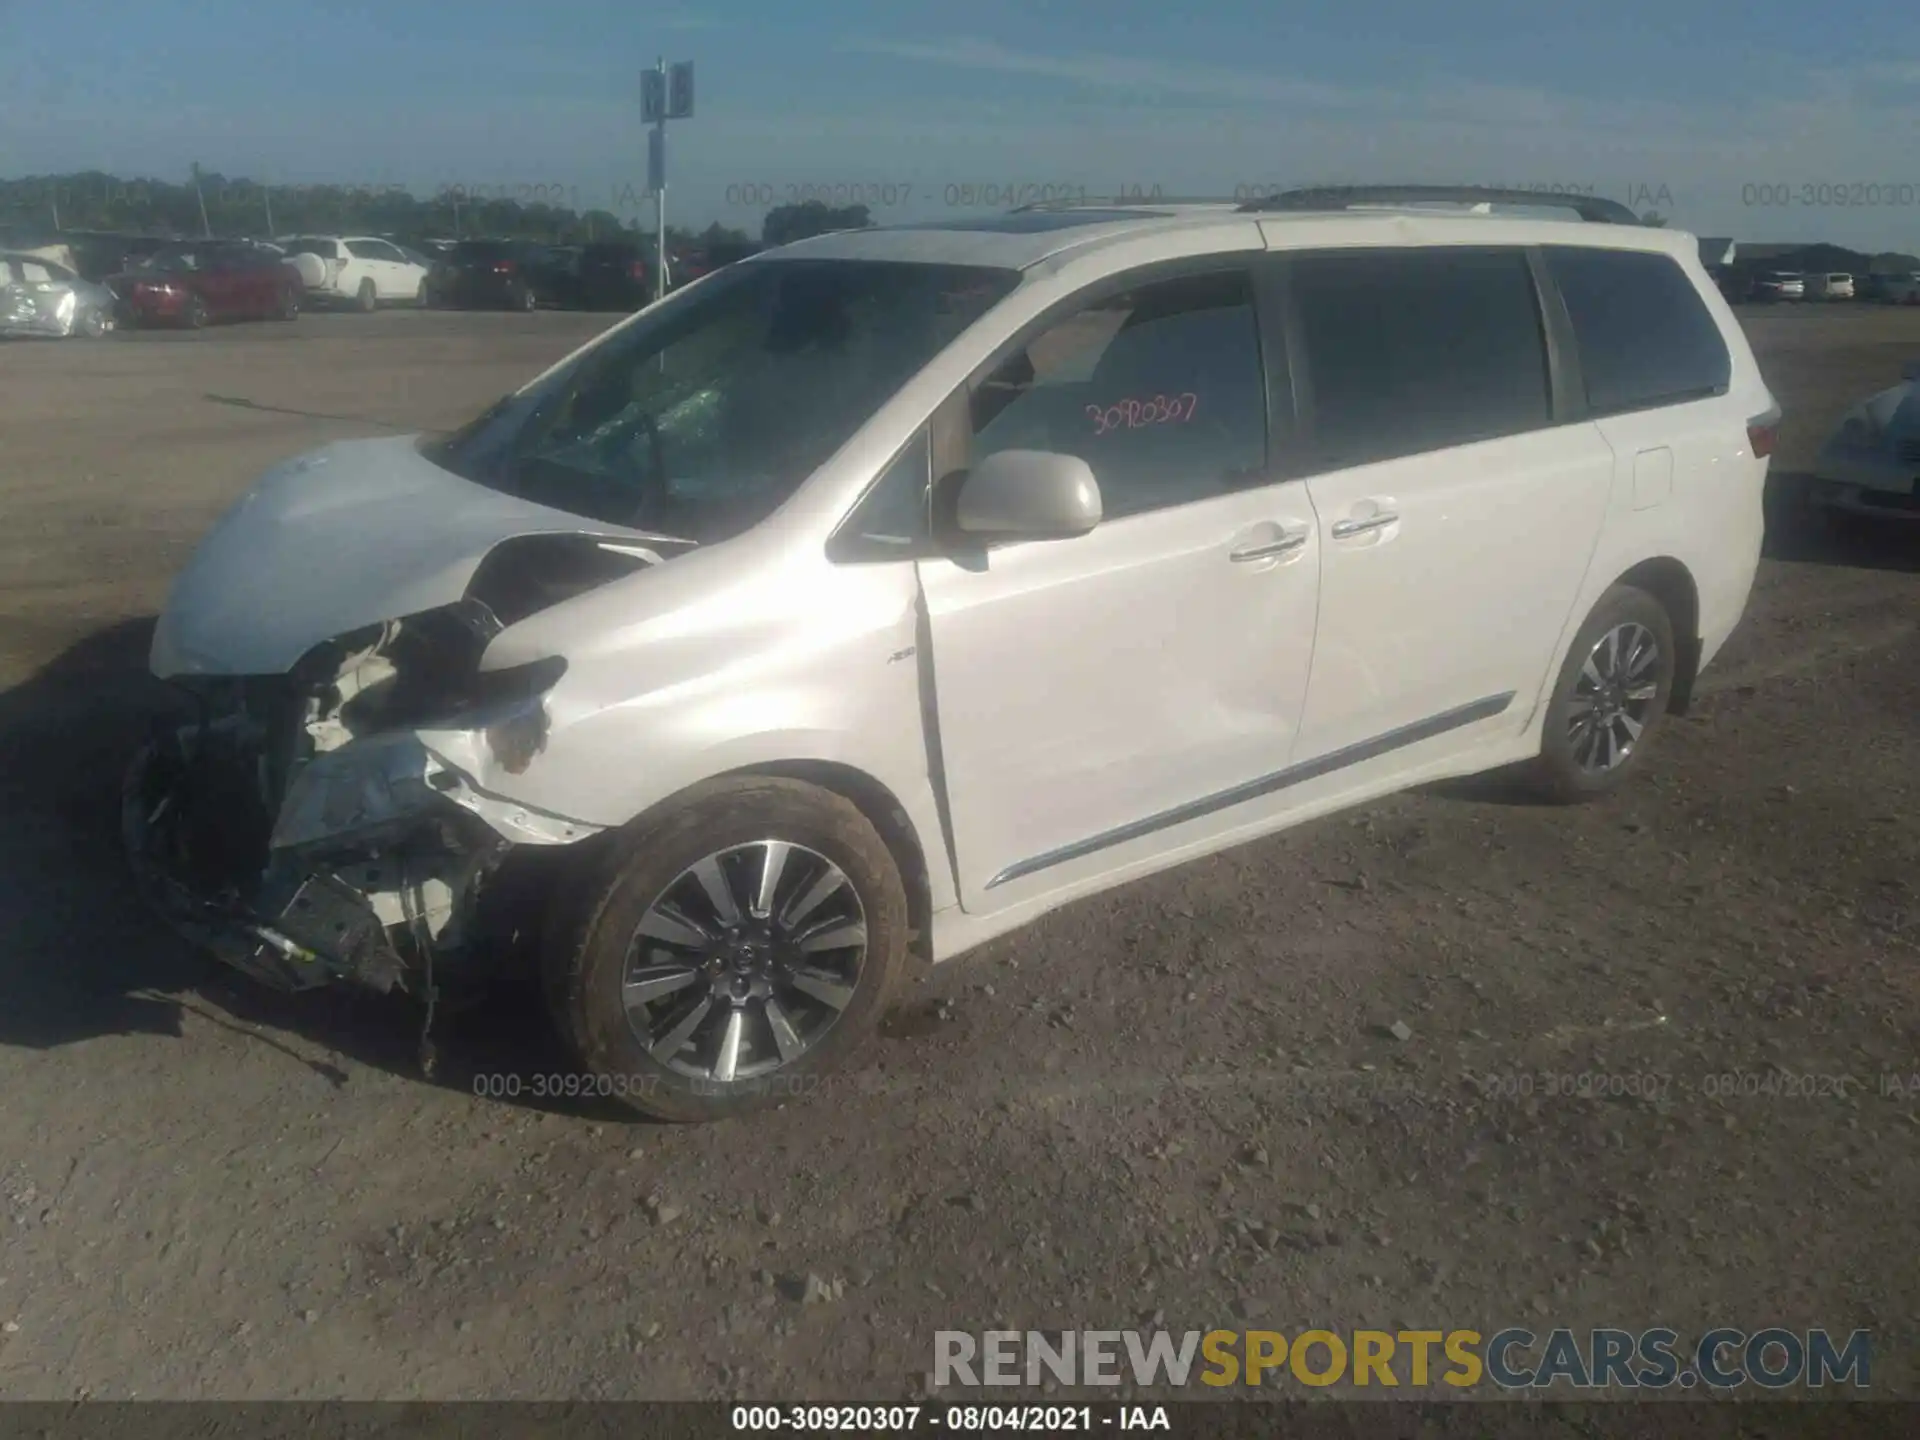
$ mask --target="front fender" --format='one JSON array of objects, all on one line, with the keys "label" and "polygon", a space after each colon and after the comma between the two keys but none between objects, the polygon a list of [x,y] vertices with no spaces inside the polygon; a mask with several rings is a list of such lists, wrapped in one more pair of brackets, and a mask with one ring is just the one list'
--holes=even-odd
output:
[{"label": "front fender", "polygon": [[[930,758],[922,684],[926,659],[918,649],[917,581],[910,564],[824,569],[758,605],[736,591],[640,619],[629,615],[621,629],[582,623],[582,615],[611,610],[617,587],[564,604],[498,636],[487,657],[496,665],[539,650],[567,658],[569,670],[546,697],[538,745],[525,734],[473,730],[421,738],[485,794],[596,828],[618,828],[701,781],[741,770],[814,763],[856,770],[898,800],[930,865],[935,908],[955,902]],[[663,581],[697,554],[661,568]]]}]

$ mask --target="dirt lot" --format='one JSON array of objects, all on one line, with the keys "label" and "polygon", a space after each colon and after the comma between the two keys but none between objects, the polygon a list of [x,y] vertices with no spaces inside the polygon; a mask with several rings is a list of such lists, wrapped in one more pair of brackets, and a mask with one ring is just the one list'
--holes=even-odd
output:
[{"label": "dirt lot", "polygon": [[[118,772],[140,727],[145,620],[203,528],[269,462],[334,437],[454,424],[603,323],[584,317],[389,315],[0,348],[0,1105],[0,1393],[13,1397],[902,1397],[922,1380],[936,1328],[1240,1327],[1741,1326],[1872,1328],[1876,1392],[1914,1394],[1920,1100],[1883,1080],[1920,1073],[1920,539],[1841,549],[1781,528],[1744,625],[1643,781],[1615,802],[1571,812],[1523,807],[1483,784],[1400,798],[1081,904],[926,979],[842,1087],[743,1124],[679,1130],[473,1095],[473,1076],[564,1068],[522,996],[460,1019],[438,1083],[415,1074],[416,1011],[347,995],[292,1003],[209,971],[135,904],[114,841]],[[1749,325],[1788,417],[1777,474],[1802,466],[1845,402],[1891,380],[1920,347],[1920,313],[1851,308],[1755,315]],[[1552,1095],[1553,1077],[1586,1074],[1644,1091],[1651,1099]],[[1714,1094],[1786,1070],[1815,1093]],[[845,1280],[839,1299],[799,1304],[786,1279]]]}]

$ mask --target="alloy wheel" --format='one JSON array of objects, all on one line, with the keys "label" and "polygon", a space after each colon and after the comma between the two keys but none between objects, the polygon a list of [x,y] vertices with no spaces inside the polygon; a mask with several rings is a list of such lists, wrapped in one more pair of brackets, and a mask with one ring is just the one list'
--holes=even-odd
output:
[{"label": "alloy wheel", "polygon": [[1661,647],[1650,629],[1630,620],[1605,631],[1590,651],[1576,680],[1568,718],[1570,748],[1576,764],[1590,774],[1605,774],[1627,761],[1645,729],[1660,688]]},{"label": "alloy wheel", "polygon": [[684,871],[651,903],[629,945],[623,972],[622,996],[629,1024],[654,1060],[680,1074],[719,1085],[766,1076],[797,1061],[829,1032],[854,998],[866,957],[867,919],[860,897],[846,874],[825,856],[796,843],[766,838],[709,855]]}]

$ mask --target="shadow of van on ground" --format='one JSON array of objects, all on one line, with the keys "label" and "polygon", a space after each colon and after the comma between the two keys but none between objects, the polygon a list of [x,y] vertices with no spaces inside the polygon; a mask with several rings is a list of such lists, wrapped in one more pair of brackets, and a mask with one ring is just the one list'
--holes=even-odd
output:
[{"label": "shadow of van on ground", "polygon": [[[341,1086],[350,1079],[336,1057],[471,1095],[484,1075],[564,1075],[572,1068],[536,1001],[521,985],[506,985],[470,1009],[441,1014],[434,1031],[440,1061],[430,1083],[418,1066],[423,1007],[405,996],[382,997],[338,987],[291,997],[269,990],[205,957],[165,925],[139,898],[121,850],[119,813],[123,772],[155,721],[178,708],[178,700],[146,671],[151,618],[121,622],[81,639],[23,683],[0,695],[0,1007],[0,1046],[44,1050],[117,1034],[182,1037],[185,1012],[246,1035]],[[601,1118],[630,1118],[611,1106],[531,1098],[523,1084],[515,1104]]]}]

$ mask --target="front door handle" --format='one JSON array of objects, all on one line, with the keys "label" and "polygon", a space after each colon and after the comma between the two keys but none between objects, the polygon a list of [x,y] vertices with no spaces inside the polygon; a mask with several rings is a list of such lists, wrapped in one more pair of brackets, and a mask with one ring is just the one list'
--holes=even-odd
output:
[{"label": "front door handle", "polygon": [[1349,519],[1336,522],[1331,529],[1332,539],[1345,539],[1381,529],[1398,521],[1398,513],[1382,512],[1360,519]]},{"label": "front door handle", "polygon": [[1308,537],[1305,532],[1286,536],[1271,542],[1247,547],[1231,552],[1230,559],[1236,563],[1248,563],[1275,557],[1298,549],[1306,544]]}]

